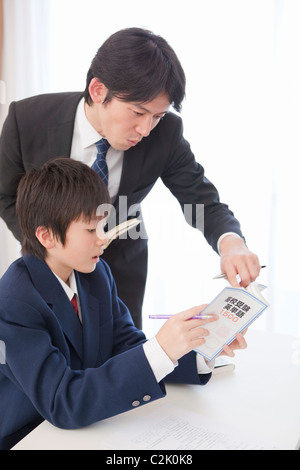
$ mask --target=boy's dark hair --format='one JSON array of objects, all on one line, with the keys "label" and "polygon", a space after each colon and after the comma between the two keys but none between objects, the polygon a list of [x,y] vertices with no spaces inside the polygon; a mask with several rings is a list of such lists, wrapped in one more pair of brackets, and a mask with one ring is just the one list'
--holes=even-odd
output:
[{"label": "boy's dark hair", "polygon": [[107,103],[114,97],[128,102],[145,103],[153,100],[162,92],[166,92],[170,103],[177,111],[181,111],[181,104],[185,94],[185,75],[182,67],[175,53],[166,40],[159,36],[155,35],[150,31],[139,28],[128,28],[115,33],[107,39],[99,49],[92,63],[87,75],[86,88],[84,92],[85,101],[92,106],[92,101],[88,88],[92,79],[96,78],[106,86],[109,91],[105,101]]},{"label": "boy's dark hair", "polygon": [[32,169],[23,176],[18,186],[16,207],[20,226],[23,235],[22,252],[33,255],[40,259],[44,260],[46,256],[46,250],[40,243],[35,235],[36,229],[40,226],[44,226],[52,231],[55,237],[64,245],[66,240],[66,232],[70,224],[81,217],[90,221],[96,214],[97,208],[102,204],[110,204],[110,197],[106,186],[97,173],[85,164],[68,158],[57,158],[47,161],[40,169]]}]

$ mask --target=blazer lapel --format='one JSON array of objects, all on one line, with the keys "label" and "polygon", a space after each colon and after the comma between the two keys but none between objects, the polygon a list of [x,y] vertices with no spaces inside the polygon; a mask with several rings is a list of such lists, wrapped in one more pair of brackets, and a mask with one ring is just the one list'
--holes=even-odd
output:
[{"label": "blazer lapel", "polygon": [[103,360],[100,351],[100,307],[98,299],[91,295],[89,291],[89,283],[77,272],[75,272],[78,291],[80,302],[82,317],[83,339],[83,368],[94,367],[99,364],[99,360],[102,364]]},{"label": "blazer lapel", "polygon": [[75,313],[72,305],[62,287],[57,279],[45,262],[38,259],[32,256],[26,255],[24,257],[24,261],[30,274],[32,281],[36,289],[47,304],[48,304],[59,321],[65,335],[75,350],[81,360],[83,356],[83,348],[82,327]]},{"label": "blazer lapel", "polygon": [[58,319],[61,325],[65,335],[75,350],[81,361],[82,361],[83,357],[83,342],[82,327],[78,318],[71,303],[62,288],[61,290],[63,291],[58,294],[54,300],[52,298],[52,305],[50,301],[46,302],[51,306],[54,313]]}]

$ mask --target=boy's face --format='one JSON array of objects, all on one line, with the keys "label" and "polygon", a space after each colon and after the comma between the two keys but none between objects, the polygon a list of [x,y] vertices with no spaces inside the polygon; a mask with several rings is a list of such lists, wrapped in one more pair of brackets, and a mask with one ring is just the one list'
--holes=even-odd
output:
[{"label": "boy's face", "polygon": [[88,273],[93,272],[99,259],[103,252],[103,248],[107,241],[103,228],[107,219],[102,219],[99,223],[99,218],[88,222],[83,219],[80,219],[71,223],[66,232],[66,241],[64,245],[59,241],[55,239],[53,248],[47,250],[46,262],[52,271],[59,276],[63,280],[67,282],[73,269],[83,273]]}]

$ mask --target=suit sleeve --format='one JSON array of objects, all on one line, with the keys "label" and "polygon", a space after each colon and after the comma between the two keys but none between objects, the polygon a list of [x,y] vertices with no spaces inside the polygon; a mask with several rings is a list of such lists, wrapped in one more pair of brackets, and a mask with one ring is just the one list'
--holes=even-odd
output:
[{"label": "suit sleeve", "polygon": [[15,112],[15,103],[13,102],[10,106],[8,115],[4,124],[3,127],[0,139],[0,216],[6,223],[8,227],[12,232],[17,240],[21,241],[22,237],[17,218],[15,205],[16,201],[17,188],[20,180],[25,171],[23,165],[21,151],[21,146],[18,131]]},{"label": "suit sleeve", "polygon": [[203,167],[196,161],[189,144],[183,137],[183,128],[181,119],[177,118],[174,125],[168,131],[170,135],[165,136],[170,143],[171,149],[168,160],[162,175],[162,181],[177,199],[180,204],[187,222],[192,226],[202,231],[207,241],[217,253],[217,243],[220,236],[227,232],[234,232],[242,236],[240,225],[233,213],[226,204],[221,203],[218,192],[215,186],[206,178]]}]

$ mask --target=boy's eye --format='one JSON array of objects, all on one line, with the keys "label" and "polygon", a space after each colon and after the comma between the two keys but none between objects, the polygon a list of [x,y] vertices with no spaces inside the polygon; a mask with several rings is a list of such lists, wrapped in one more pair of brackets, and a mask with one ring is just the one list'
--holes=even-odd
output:
[{"label": "boy's eye", "polygon": [[91,233],[95,232],[97,230],[94,228],[92,229],[88,229],[88,232]]}]

